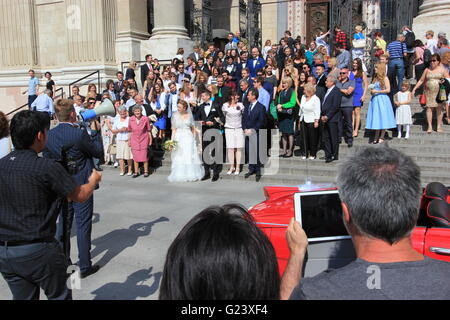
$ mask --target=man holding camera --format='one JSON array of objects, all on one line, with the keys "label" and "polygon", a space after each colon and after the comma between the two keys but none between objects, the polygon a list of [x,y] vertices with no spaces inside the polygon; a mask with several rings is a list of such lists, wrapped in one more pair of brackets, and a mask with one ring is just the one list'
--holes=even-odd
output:
[{"label": "man holding camera", "polygon": [[56,222],[63,200],[68,199],[77,202],[83,202],[91,197],[95,187],[101,181],[101,175],[95,171],[91,172],[84,185],[75,182],[62,166],[53,160],[42,158],[37,155],[45,148],[50,122],[48,116],[44,113],[26,110],[18,113],[13,117],[10,128],[12,141],[16,150],[0,160],[0,272],[8,284],[14,300],[24,300],[39,299],[40,289],[43,289],[48,299],[55,300],[71,299],[72,295],[66,284],[68,276],[68,265],[64,255],[55,238]]},{"label": "man holding camera", "polygon": [[[94,168],[93,158],[103,159],[104,155],[104,151],[101,137],[100,126],[96,120],[91,121],[90,130],[90,136],[85,128],[78,126],[75,110],[73,106],[73,101],[64,99],[57,101],[55,107],[56,116],[60,124],[49,132],[48,142],[44,151],[44,157],[61,160],[76,183],[82,184],[87,182],[91,173]],[[84,203],[79,203],[71,202],[67,203],[67,208],[63,209],[59,225],[58,236],[59,240],[62,244],[67,258],[70,262],[70,233],[74,215],[77,225],[77,240],[79,255],[79,265],[82,279],[98,271],[99,266],[92,265],[90,252],[91,248],[91,236],[94,201],[93,195]]]}]

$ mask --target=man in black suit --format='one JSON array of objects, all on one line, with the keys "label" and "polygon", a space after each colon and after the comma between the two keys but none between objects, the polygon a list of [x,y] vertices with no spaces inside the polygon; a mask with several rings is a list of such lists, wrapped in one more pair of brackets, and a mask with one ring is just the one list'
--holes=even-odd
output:
[{"label": "man in black suit", "polygon": [[219,130],[220,128],[220,121],[223,125],[225,119],[220,105],[215,101],[214,104],[211,99],[211,92],[207,91],[202,93],[201,98],[203,103],[195,109],[196,116],[195,118],[202,122],[202,150],[203,163],[205,170],[205,174],[201,181],[209,180],[211,176],[211,168],[213,171],[213,176],[212,181],[215,182],[219,180],[219,177],[222,166],[223,156],[216,154],[216,150],[220,150],[221,153],[223,149],[223,141],[219,141],[219,144],[213,150],[209,150],[208,146],[213,142],[217,144],[215,139],[208,138],[205,134],[213,134],[214,137],[222,137]]},{"label": "man in black suit", "polygon": [[338,160],[339,152],[339,118],[340,114],[339,109],[341,105],[342,95],[340,91],[336,86],[338,79],[330,75],[326,81],[326,87],[328,88],[323,101],[321,109],[321,120],[324,125],[322,137],[325,153],[325,162],[328,163]]},{"label": "man in black suit", "polygon": [[196,67],[198,68],[203,72],[205,72],[209,77],[211,74],[211,72],[207,65],[204,63],[204,59],[200,59],[197,63],[198,66]]},{"label": "man in black suit", "polygon": [[188,57],[192,59],[194,62],[198,63],[199,60],[203,60],[203,58],[200,52],[200,47],[197,45],[196,44],[193,48],[194,52],[191,53]]},{"label": "man in black suit", "polygon": [[316,96],[322,101],[327,91],[326,82],[327,76],[326,78],[325,71],[325,66],[326,65],[320,64],[316,66],[317,81],[316,88]]},{"label": "man in black suit", "polygon": [[[59,100],[55,107],[56,115],[60,123],[57,127],[49,131],[47,144],[43,152],[44,157],[53,159],[72,164],[68,166],[68,170],[75,182],[80,185],[86,184],[89,180],[94,168],[94,163],[92,158],[104,158],[104,152],[101,134],[101,129],[97,121],[93,120],[90,127],[90,134],[78,126],[76,114],[72,101],[68,100]],[[74,216],[77,227],[77,240],[79,255],[79,265],[81,273],[81,277],[84,278],[98,271],[100,267],[97,265],[92,265],[91,256],[91,242],[92,220],[94,204],[93,194],[86,202],[82,203],[71,202],[66,204],[66,210],[63,209],[58,228],[58,234],[67,258],[70,260],[70,233]]]},{"label": "man in black suit", "polygon": [[74,100],[75,96],[80,96],[82,100],[83,104],[85,100],[85,97],[81,95],[80,94],[80,90],[78,86],[73,86],[72,89],[72,96],[68,97],[69,100]]},{"label": "man in black suit", "polygon": [[239,96],[239,102],[240,102],[246,107],[248,107],[249,103],[248,97],[248,93],[250,88],[249,84],[247,80],[241,80],[239,83],[239,88],[238,92]]},{"label": "man in black suit", "polygon": [[123,72],[119,71],[116,74],[117,80],[114,84],[114,90],[120,97],[121,98],[120,94],[122,93],[123,87],[124,76]]},{"label": "man in black suit", "polygon": [[238,82],[242,79],[242,70],[247,68],[248,60],[248,52],[246,51],[242,51],[240,54],[240,63],[237,64],[236,73],[236,78]]},{"label": "man in black suit", "polygon": [[151,54],[147,54],[145,57],[146,63],[141,66],[141,82],[143,87],[144,85],[144,83],[147,78],[148,73],[151,71],[153,72],[154,68],[152,62],[153,62],[153,58]]},{"label": "man in black suit", "polygon": [[258,102],[259,93],[256,88],[249,89],[248,95],[249,105],[245,108],[242,119],[242,128],[246,137],[246,157],[249,162],[249,172],[244,176],[247,179],[254,174],[256,174],[256,181],[259,182],[261,178],[261,163],[259,155],[259,130],[265,128],[266,120],[266,109],[262,104]]}]

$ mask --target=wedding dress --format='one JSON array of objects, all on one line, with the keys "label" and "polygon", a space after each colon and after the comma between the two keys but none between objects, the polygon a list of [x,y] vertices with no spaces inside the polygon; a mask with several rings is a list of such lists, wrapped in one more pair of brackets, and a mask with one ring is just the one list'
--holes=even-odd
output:
[{"label": "wedding dress", "polygon": [[200,180],[204,175],[204,169],[194,136],[192,130],[195,124],[192,114],[188,107],[188,117],[183,118],[178,112],[173,115],[172,120],[172,128],[176,128],[175,136],[171,138],[177,142],[176,146],[171,155],[172,162],[171,169],[171,173],[168,178],[169,182],[188,182]]}]

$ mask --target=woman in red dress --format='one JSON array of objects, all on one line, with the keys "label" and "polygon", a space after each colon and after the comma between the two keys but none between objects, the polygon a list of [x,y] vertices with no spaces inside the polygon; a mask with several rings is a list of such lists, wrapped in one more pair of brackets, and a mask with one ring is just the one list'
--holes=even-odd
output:
[{"label": "woman in red dress", "polygon": [[139,175],[139,163],[144,163],[144,177],[149,177],[148,154],[148,148],[152,143],[151,126],[148,118],[142,115],[142,111],[141,106],[137,105],[133,107],[133,112],[134,116],[131,117],[129,121],[128,132],[129,130],[129,137],[128,141],[131,148],[132,153],[134,162],[134,173],[133,178],[137,178]]}]

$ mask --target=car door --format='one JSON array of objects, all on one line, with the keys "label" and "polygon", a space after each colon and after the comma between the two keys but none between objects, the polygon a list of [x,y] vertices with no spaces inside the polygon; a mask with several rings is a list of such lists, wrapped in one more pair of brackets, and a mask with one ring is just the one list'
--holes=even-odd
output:
[{"label": "car door", "polygon": [[435,259],[450,262],[450,228],[442,228],[434,227],[432,228],[428,228],[425,237],[424,254],[429,257]]}]

